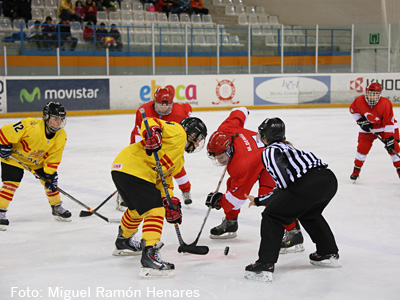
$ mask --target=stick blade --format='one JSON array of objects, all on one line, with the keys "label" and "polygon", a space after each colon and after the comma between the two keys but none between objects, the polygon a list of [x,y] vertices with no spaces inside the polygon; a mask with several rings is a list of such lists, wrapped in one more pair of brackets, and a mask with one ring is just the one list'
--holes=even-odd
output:
[{"label": "stick blade", "polygon": [[84,210],[80,211],[79,217],[87,217],[92,215],[93,213],[89,211],[82,211]]},{"label": "stick blade", "polygon": [[178,251],[180,253],[188,253],[200,255],[204,255],[208,254],[209,250],[210,249],[206,246],[199,246],[183,244],[179,246]]}]

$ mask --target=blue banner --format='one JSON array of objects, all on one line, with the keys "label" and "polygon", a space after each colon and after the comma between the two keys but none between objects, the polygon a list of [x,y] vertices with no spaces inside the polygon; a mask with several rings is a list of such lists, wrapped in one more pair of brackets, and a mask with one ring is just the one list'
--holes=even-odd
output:
[{"label": "blue banner", "polygon": [[6,79],[7,95],[7,112],[37,112],[42,110],[46,103],[51,102],[59,102],[65,107],[67,111],[80,110],[106,110],[110,108],[110,98],[109,79],[66,79],[44,80],[12,80]]}]

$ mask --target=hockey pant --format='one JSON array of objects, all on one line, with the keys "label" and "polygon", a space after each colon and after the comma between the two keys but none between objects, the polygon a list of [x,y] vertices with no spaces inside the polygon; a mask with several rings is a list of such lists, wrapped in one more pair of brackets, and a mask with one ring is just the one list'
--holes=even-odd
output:
[{"label": "hockey pant", "polygon": [[[356,167],[361,168],[363,165],[366,159],[366,157],[372,147],[372,145],[376,137],[371,133],[360,132],[358,138],[357,152],[356,152],[354,164]],[[400,167],[400,158],[396,155],[394,154],[390,154],[393,164],[396,169]],[[397,141],[399,139],[398,132],[397,130],[394,136],[395,140],[395,147],[394,151],[398,153],[400,149],[399,145]],[[379,135],[383,138],[383,133],[376,133]]]}]

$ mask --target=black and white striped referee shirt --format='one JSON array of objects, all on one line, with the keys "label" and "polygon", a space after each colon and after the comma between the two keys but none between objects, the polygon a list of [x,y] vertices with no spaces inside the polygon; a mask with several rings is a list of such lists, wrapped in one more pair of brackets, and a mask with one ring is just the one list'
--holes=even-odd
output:
[{"label": "black and white striped referee shirt", "polygon": [[262,154],[262,158],[264,167],[269,173],[275,181],[277,188],[282,189],[286,189],[291,182],[294,182],[300,178],[311,169],[319,167],[327,167],[328,165],[324,163],[320,159],[310,152],[299,150],[289,145],[282,142],[276,142],[266,147]]}]

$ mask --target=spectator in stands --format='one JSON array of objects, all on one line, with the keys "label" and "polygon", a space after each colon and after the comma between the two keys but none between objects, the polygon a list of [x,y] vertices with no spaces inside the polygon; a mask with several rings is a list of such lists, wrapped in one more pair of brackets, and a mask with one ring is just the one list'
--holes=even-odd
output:
[{"label": "spectator in stands", "polygon": [[81,1],[79,0],[77,0],[75,3],[75,9],[74,7],[75,14],[79,16],[81,19],[82,20],[86,19],[85,18],[85,13],[83,5]]},{"label": "spectator in stands", "polygon": [[155,11],[158,12],[163,12],[167,14],[168,15],[172,8],[172,2],[169,0],[156,0],[155,5]]},{"label": "spectator in stands", "polygon": [[3,0],[2,5],[3,15],[11,19],[15,19],[16,11],[15,12],[16,4],[16,0]]},{"label": "spectator in stands", "polygon": [[111,0],[98,0],[98,2],[97,7],[99,11],[108,11],[108,12],[112,11],[116,11],[117,9],[117,7],[115,1]]},{"label": "spectator in stands", "polygon": [[108,32],[106,28],[105,27],[105,23],[101,23],[99,28],[96,31],[96,39],[98,48],[103,49],[106,47],[105,44],[105,37],[109,36],[108,35]]},{"label": "spectator in stands", "polygon": [[109,33],[109,37],[112,37],[115,41],[114,47],[111,47],[110,50],[116,50],[121,51],[123,45],[121,41],[121,36],[119,31],[116,26],[116,24],[112,24]]},{"label": "spectator in stands", "polygon": [[71,0],[61,0],[60,5],[59,11],[59,15],[60,19],[66,19],[67,21],[72,20],[81,22],[82,21],[80,17],[76,14],[74,9],[74,5]]},{"label": "spectator in stands", "polygon": [[63,15],[59,24],[57,25],[59,26],[60,38],[61,50],[65,52],[65,44],[68,43],[70,44],[70,51],[74,51],[77,45],[78,41],[78,39],[74,37],[72,37],[71,32],[70,24],[69,22],[69,18],[65,15]]},{"label": "spectator in stands", "polygon": [[208,9],[204,7],[202,0],[190,0],[191,2],[191,6],[193,10],[193,13],[198,14],[202,14],[206,15],[210,12],[209,11]]},{"label": "spectator in stands", "polygon": [[42,50],[42,46],[43,34],[41,29],[41,25],[40,21],[36,20],[32,26],[29,29],[27,36],[28,40],[36,43],[38,50]]},{"label": "spectator in stands", "polygon": [[85,13],[84,21],[90,21],[94,24],[98,23],[97,22],[97,9],[96,4],[92,1],[94,0],[87,0],[84,6],[84,15]]},{"label": "spectator in stands", "polygon": [[56,26],[52,23],[52,18],[49,16],[47,16],[45,21],[42,25],[43,43],[44,48],[48,50],[52,50],[56,48],[57,48],[57,30]]},{"label": "spectator in stands", "polygon": [[94,40],[94,28],[93,23],[89,21],[85,27],[83,31],[83,37],[84,41],[91,42],[95,41]]}]

